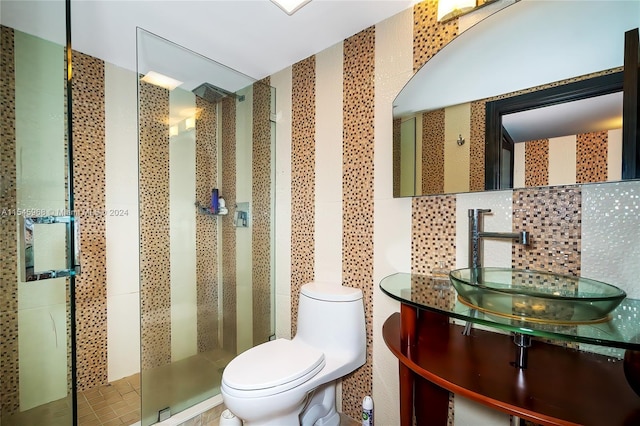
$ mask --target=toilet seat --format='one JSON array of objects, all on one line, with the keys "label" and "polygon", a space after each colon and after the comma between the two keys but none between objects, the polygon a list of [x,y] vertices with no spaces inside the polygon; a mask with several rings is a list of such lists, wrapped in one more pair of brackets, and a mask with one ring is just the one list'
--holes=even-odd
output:
[{"label": "toilet seat", "polygon": [[264,343],[242,353],[229,363],[225,369],[222,380],[227,392],[253,397],[266,396],[271,395],[291,389],[308,380],[322,370],[325,364],[325,357],[323,352],[302,342],[285,339],[278,339],[274,341]]}]

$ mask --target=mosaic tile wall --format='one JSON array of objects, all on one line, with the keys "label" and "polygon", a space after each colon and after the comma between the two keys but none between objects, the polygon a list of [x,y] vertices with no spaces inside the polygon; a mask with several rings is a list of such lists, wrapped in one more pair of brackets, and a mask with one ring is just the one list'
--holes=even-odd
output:
[{"label": "mosaic tile wall", "polygon": [[513,244],[513,266],[517,268],[525,268],[579,276],[581,260],[581,225],[582,209],[581,190],[579,186],[558,186],[542,188],[532,188],[513,191],[513,231],[528,230],[531,234],[531,243],[529,247]]},{"label": "mosaic tile wall", "polygon": [[[608,177],[607,155],[608,151],[608,131],[601,131],[576,135],[576,170],[575,183],[606,182]],[[525,187],[545,186],[549,184],[549,166],[550,158],[549,149],[550,139],[537,140],[525,142]]]},{"label": "mosaic tile wall", "polygon": [[542,139],[540,140],[529,141],[525,142],[525,186],[528,187],[544,186],[549,184],[549,139]]},{"label": "mosaic tile wall", "polygon": [[413,55],[414,59],[414,71],[416,71],[434,55],[453,39],[457,36],[458,30],[458,20],[454,19],[440,24],[437,20],[437,0],[427,0],[415,5],[413,9],[414,17],[413,33],[414,35]]},{"label": "mosaic tile wall", "polygon": [[469,185],[470,191],[484,191],[485,185],[485,123],[486,119],[485,102],[471,102],[471,109],[470,150],[470,180]]},{"label": "mosaic tile wall", "polygon": [[[444,145],[445,139],[445,109],[439,109],[422,114],[422,194],[439,194],[444,192],[444,153],[445,149]],[[424,153],[429,153],[429,155],[424,155]]]},{"label": "mosaic tile wall", "polygon": [[343,215],[343,269],[342,273],[344,285],[362,289],[364,298],[367,339],[367,359],[365,365],[343,379],[343,412],[353,418],[358,418],[361,412],[362,399],[372,391],[372,319],[373,267],[373,225],[374,131],[374,99],[375,27],[370,27],[344,41],[343,50],[344,57],[343,68],[343,167],[342,171]]},{"label": "mosaic tile wall", "polygon": [[[217,222],[219,218],[202,214],[196,214],[196,271],[197,311],[197,341],[198,353],[212,350],[218,346],[218,261],[218,238],[217,234],[218,230]],[[208,101],[196,96],[196,109],[199,113],[196,117],[195,159],[196,181],[196,199],[202,206],[209,206],[212,188],[217,188],[217,141],[216,137],[217,121],[216,105]]]},{"label": "mosaic tile wall", "polygon": [[139,153],[140,221],[140,244],[143,249],[140,254],[141,339],[141,369],[146,370],[171,363],[171,343],[170,264],[166,260],[170,258],[169,247],[170,242],[169,211],[169,127],[168,122],[169,100],[169,92],[165,89],[140,81],[139,106],[139,124],[140,130]]},{"label": "mosaic tile wall", "polygon": [[273,195],[272,190],[271,166],[272,162],[271,131],[271,89],[268,78],[253,85],[253,118],[252,169],[252,265],[253,341],[254,345],[266,342],[271,334],[271,240],[272,209],[271,200]]},{"label": "mosaic tile wall", "polygon": [[402,120],[398,118],[393,120],[393,187],[392,192],[396,197],[400,192],[400,184],[401,180],[400,175],[401,153],[401,145],[400,141],[401,137],[401,128]]},{"label": "mosaic tile wall", "polygon": [[[17,287],[18,280],[17,261],[16,218],[12,215],[0,214],[0,238],[4,251],[0,259],[0,376],[0,416],[4,417],[19,410],[18,328],[18,310]],[[17,200],[16,195],[16,178],[15,87],[14,50],[14,33],[12,29],[2,26],[0,30],[0,100],[0,115],[2,119],[0,123],[0,209],[15,209]]]},{"label": "mosaic tile wall", "polygon": [[107,383],[107,315],[105,194],[105,121],[104,62],[94,57],[75,52],[72,59],[74,73],[72,90],[73,96],[73,168],[75,211],[81,222],[82,273],[76,278],[76,326],[77,380],[78,390],[82,391]]},{"label": "mosaic tile wall", "polygon": [[237,346],[236,293],[236,230],[233,224],[232,219],[235,213],[236,195],[236,100],[228,97],[222,100],[220,104],[222,109],[221,116],[221,162],[224,166],[221,172],[221,184],[220,193],[226,201],[229,211],[228,216],[217,218],[222,220],[222,237],[223,245],[220,249],[222,269],[223,273],[222,277],[223,319],[223,349],[236,354]]},{"label": "mosaic tile wall", "polygon": [[[449,268],[455,266],[455,199],[447,195],[427,198],[413,198],[412,203],[412,227],[413,231],[412,244],[412,272],[420,272],[427,273],[441,261],[445,262],[445,266]],[[437,22],[437,0],[427,0],[415,5],[413,9],[413,54],[414,72],[448,43],[456,37],[458,32],[458,20],[454,19],[444,23]],[[442,116],[442,140],[444,140],[444,110]],[[433,228],[428,231],[422,228],[428,223]],[[485,108],[483,103],[481,107],[475,107],[472,111]],[[435,222],[424,222],[433,219]]]},{"label": "mosaic tile wall", "polygon": [[[367,78],[374,62],[371,34],[376,30],[370,28],[344,42],[344,64],[343,203],[343,275],[345,285],[363,286],[365,293],[371,289],[372,225],[368,222],[372,217],[373,201],[371,180],[374,170],[369,169],[372,141],[368,140],[373,120],[366,108],[373,103],[374,95],[373,78]],[[315,65],[312,57],[293,65],[292,170],[292,276],[292,328],[294,333],[297,314],[297,295],[301,285],[313,278],[314,141],[315,115],[314,109]],[[520,253],[514,248],[513,258],[525,261],[526,256],[540,256],[544,252],[549,259],[568,249],[566,260],[573,271],[579,266],[579,240],[575,234],[580,215],[575,209],[579,196],[573,187],[551,188],[541,192],[523,190],[514,193],[514,228],[535,223],[543,230],[536,229],[541,240],[532,253]],[[444,267],[451,268],[455,266],[456,196],[438,196],[412,199],[412,273],[428,273],[442,261]],[[416,70],[457,34],[457,20],[442,24],[436,22],[436,0],[429,0],[414,6],[414,69]],[[371,373],[367,366],[345,379],[343,390],[343,411],[352,416],[359,412],[362,390],[369,391]],[[472,104],[472,149],[478,149],[484,134],[484,101]],[[471,168],[478,173],[471,176],[472,187],[482,189],[484,180],[484,160],[476,158],[479,164]],[[541,210],[546,202],[553,205],[549,214]],[[562,223],[566,217],[570,225]],[[370,298],[365,303],[370,308]],[[370,322],[370,310],[366,318]]]},{"label": "mosaic tile wall", "polygon": [[315,55],[293,65],[292,70],[292,104],[291,165],[292,170],[291,181],[291,281],[292,335],[296,335],[296,330],[300,287],[314,279],[314,260],[315,204],[315,82]]},{"label": "mosaic tile wall", "polygon": [[414,198],[412,202],[412,211],[411,272],[415,274],[430,275],[432,270],[441,265],[447,269],[454,269],[456,264],[456,243],[455,239],[456,233],[456,204],[454,195],[435,196]]},{"label": "mosaic tile wall", "polygon": [[[420,197],[412,199],[412,215],[411,260],[411,274],[431,275],[432,270],[436,267],[442,267],[450,270],[455,268],[456,262],[456,199],[454,195],[439,195],[441,196]],[[454,416],[454,395],[450,394],[448,410],[448,426],[453,426]],[[446,303],[448,299],[444,299],[442,303]]]},{"label": "mosaic tile wall", "polygon": [[[412,273],[418,270],[429,271],[435,266],[434,261],[443,261],[447,267],[455,266],[455,200],[447,197],[436,197],[431,201],[421,201],[424,199],[413,199],[412,204]],[[414,72],[448,43],[456,37],[458,32],[458,18],[442,23],[437,22],[437,0],[427,0],[415,5],[413,9],[414,18],[413,27],[413,54]],[[416,227],[421,228],[425,224],[416,223],[416,218],[425,215],[430,216],[432,213],[436,217],[449,217],[453,223],[453,236],[444,233],[437,237],[433,230],[428,238],[424,233],[416,232]],[[438,238],[451,239],[449,247],[454,247],[452,252],[442,253],[439,249],[446,246],[437,241]],[[449,425],[453,425],[453,400],[450,398],[449,411]],[[443,232],[447,226],[445,222],[439,222]],[[474,179],[475,174],[471,174],[469,179]],[[471,124],[476,123],[472,118]],[[454,204],[452,209],[450,203]]]},{"label": "mosaic tile wall", "polygon": [[607,181],[608,173],[607,157],[608,147],[608,131],[602,131],[584,134],[578,134],[576,138],[576,183],[586,183]]}]

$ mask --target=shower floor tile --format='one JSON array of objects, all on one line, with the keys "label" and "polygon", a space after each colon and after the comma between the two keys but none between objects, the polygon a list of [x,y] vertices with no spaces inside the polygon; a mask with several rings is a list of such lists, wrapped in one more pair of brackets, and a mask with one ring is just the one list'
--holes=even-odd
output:
[{"label": "shower floor tile", "polygon": [[140,374],[136,374],[83,392],[78,392],[78,422],[79,426],[95,426],[130,425],[136,422],[140,421]]},{"label": "shower floor tile", "polygon": [[186,358],[161,367],[143,371],[143,392],[145,396],[143,403],[143,424],[151,424],[158,420],[158,411],[168,406],[174,414],[218,394],[223,369],[235,355],[219,349],[215,349]]},{"label": "shower floor tile", "polygon": [[[130,425],[140,420],[140,375],[136,374],[90,390],[78,392],[78,426],[97,426]],[[36,425],[59,426],[68,426],[72,424],[71,399],[67,397],[6,417],[2,418],[2,426],[32,426]]]}]

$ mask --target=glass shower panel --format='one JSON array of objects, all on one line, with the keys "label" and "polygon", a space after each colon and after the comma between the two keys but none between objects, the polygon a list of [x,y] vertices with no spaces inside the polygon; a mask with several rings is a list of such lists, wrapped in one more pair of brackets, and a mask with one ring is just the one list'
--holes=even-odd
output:
[{"label": "glass shower panel", "polygon": [[273,196],[274,192],[272,104],[275,89],[139,28],[137,42],[139,140],[141,347],[142,425],[152,424],[220,393],[221,374],[227,363],[240,351],[269,339],[273,332]]},{"label": "glass shower panel", "polygon": [[59,23],[59,34],[41,34],[43,25],[32,12],[30,2],[2,2],[1,52],[0,83],[2,132],[0,142],[0,239],[3,250],[0,260],[0,371],[1,425],[75,425],[73,395],[71,303],[74,271],[69,257],[73,223],[70,213],[69,191],[71,187],[68,164],[67,93],[65,67],[65,2],[52,2],[38,7],[46,8],[46,18]]}]

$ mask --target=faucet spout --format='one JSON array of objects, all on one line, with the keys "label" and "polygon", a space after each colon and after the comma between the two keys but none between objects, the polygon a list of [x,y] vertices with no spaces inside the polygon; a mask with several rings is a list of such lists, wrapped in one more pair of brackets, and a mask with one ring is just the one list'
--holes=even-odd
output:
[{"label": "faucet spout", "polygon": [[479,235],[480,238],[501,239],[512,239],[516,242],[523,245],[529,245],[530,240],[530,236],[528,231],[520,231],[522,232],[510,233],[486,232],[480,232]]}]

